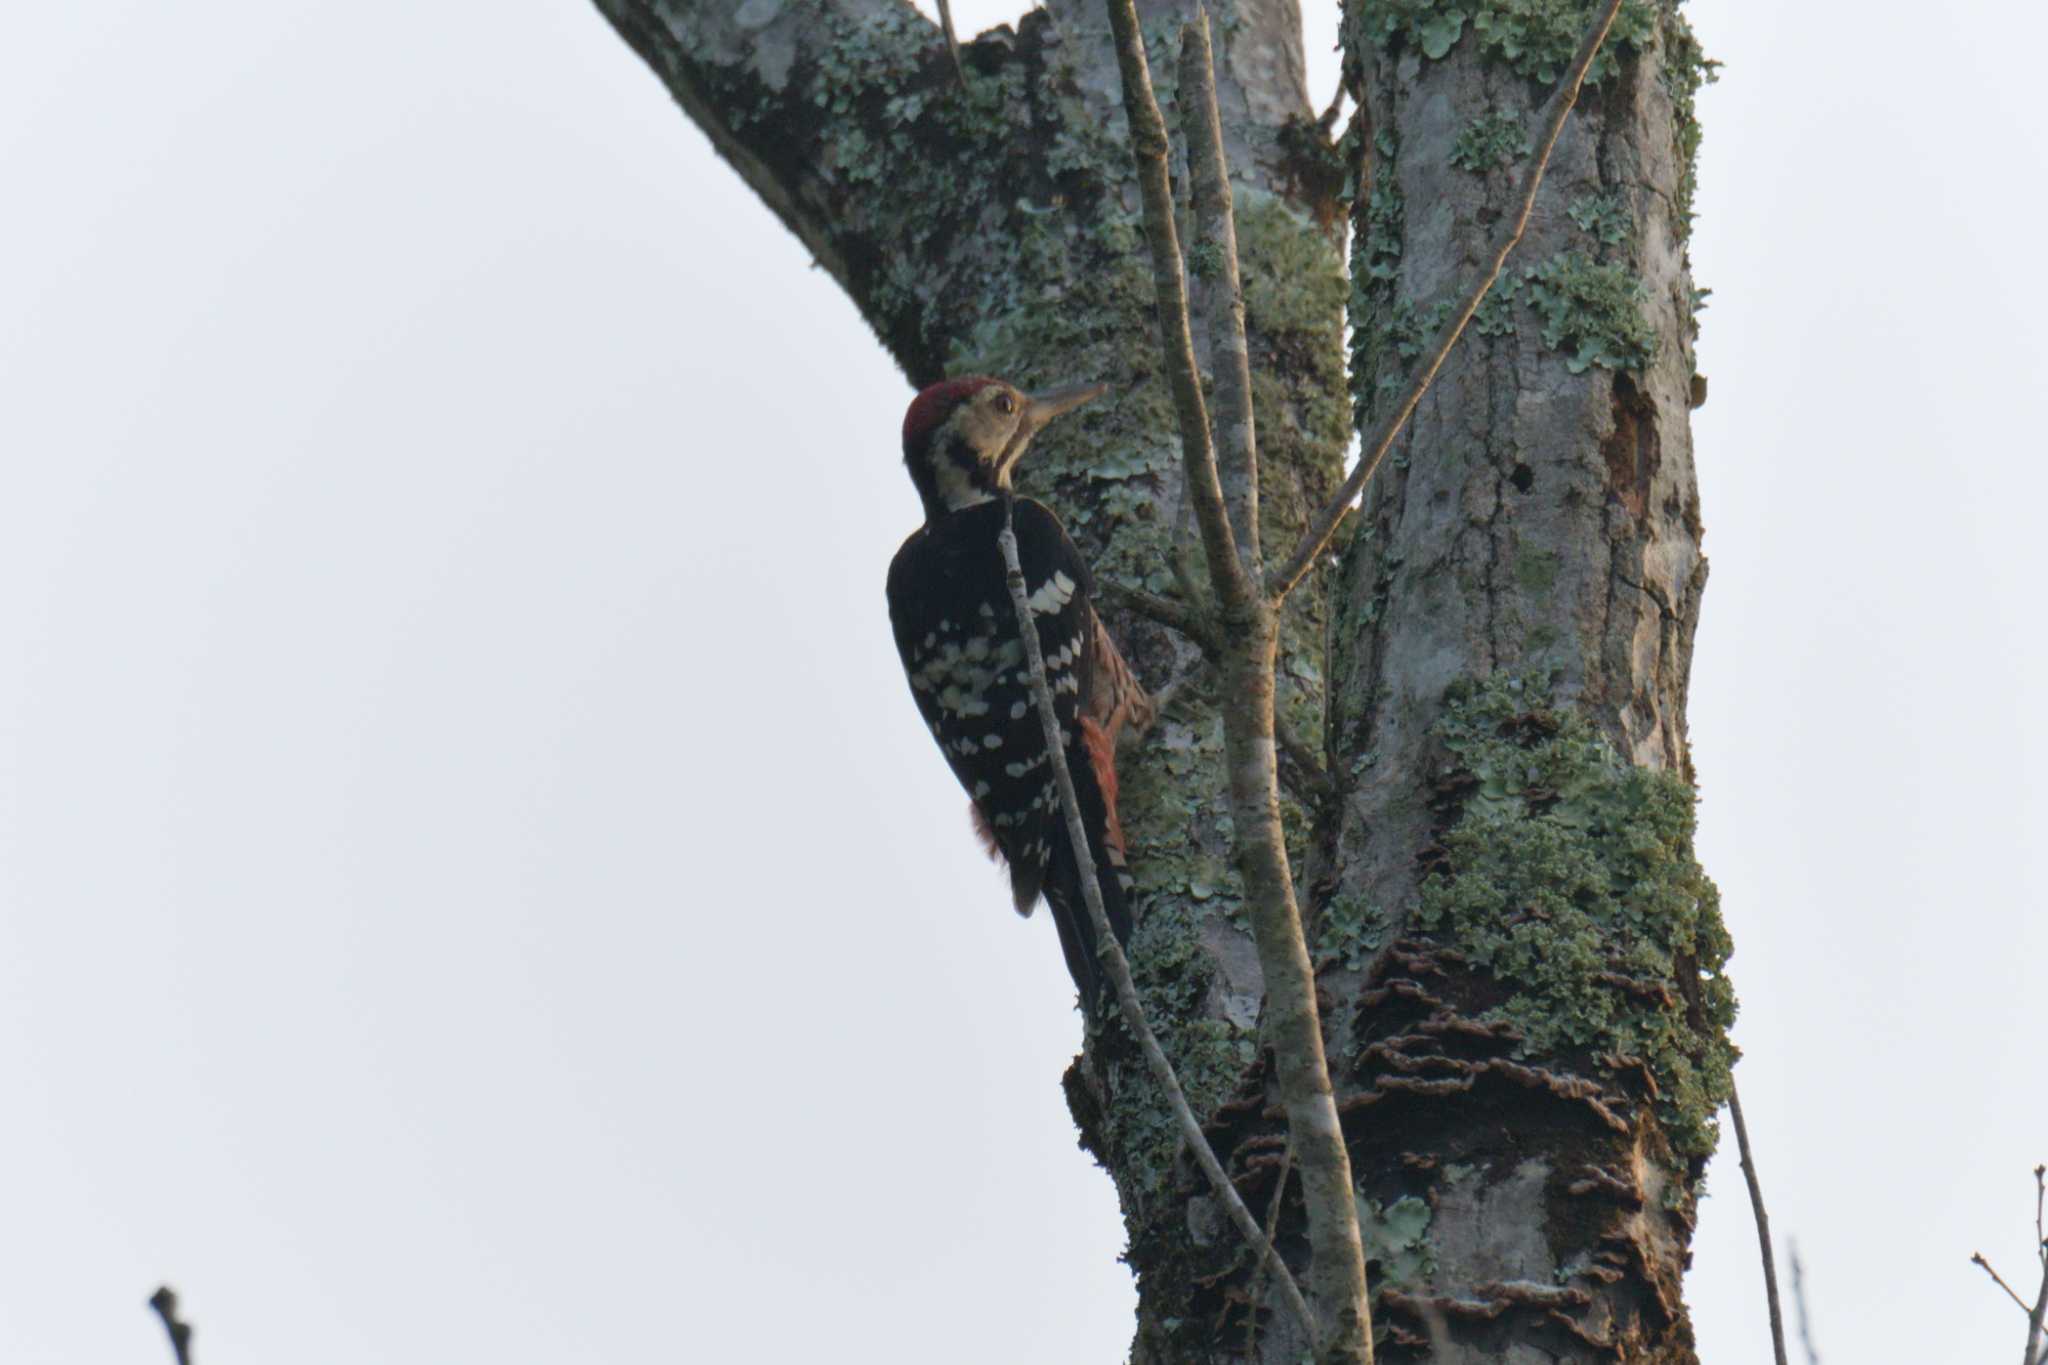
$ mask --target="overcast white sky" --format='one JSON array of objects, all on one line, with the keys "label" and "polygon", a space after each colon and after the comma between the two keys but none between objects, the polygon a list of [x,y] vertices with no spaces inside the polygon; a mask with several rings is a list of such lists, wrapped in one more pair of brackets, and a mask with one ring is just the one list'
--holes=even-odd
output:
[{"label": "overcast white sky", "polygon": [[[1078,1031],[1050,927],[1018,924],[905,695],[883,620],[883,566],[918,514],[894,444],[906,386],[838,295],[587,4],[536,0],[111,0],[9,8],[0,36],[0,1178],[0,1360],[29,1365],[167,1360],[144,1298],[163,1279],[185,1294],[201,1363],[892,1360],[1020,1362],[1121,1360],[1132,1303],[1111,1187],[1076,1148],[1057,1082]],[[1692,696],[1703,840],[1738,942],[1743,1084],[1779,1231],[1801,1241],[1825,1358],[1921,1364],[2018,1359],[2023,1320],[1966,1261],[1976,1247],[2025,1275],[2033,1163],[2048,1159],[2048,987],[2042,851],[2044,494],[2042,8],[2025,3],[1696,4],[1695,23],[1728,75],[1708,96],[1696,269],[1714,294],[1700,351],[1713,399],[1695,418],[1712,562]],[[1689,1292],[1709,1362],[1767,1359],[1753,1237],[1733,1152],[1715,1164]],[[1333,89],[1333,5],[1308,5],[1316,95]],[[1015,11],[961,0],[970,29]]]}]

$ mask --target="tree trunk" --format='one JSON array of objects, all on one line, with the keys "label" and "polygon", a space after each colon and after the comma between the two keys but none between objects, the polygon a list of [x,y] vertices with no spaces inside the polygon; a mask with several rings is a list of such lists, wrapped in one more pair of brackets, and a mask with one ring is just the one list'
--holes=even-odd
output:
[{"label": "tree trunk", "polygon": [[[1334,799],[1286,811],[1323,986],[1325,1027],[1359,1187],[1383,1360],[1693,1359],[1679,1279],[1728,1066],[1726,940],[1692,852],[1683,698],[1704,567],[1687,423],[1693,298],[1683,248],[1698,51],[1674,12],[1632,4],[1559,146],[1527,240],[1374,487],[1333,575],[1314,574],[1292,598],[1279,638],[1279,707],[1298,734],[1325,734]],[[850,294],[913,382],[986,371],[1025,385],[1105,379],[1116,396],[1047,431],[1025,467],[1031,491],[1055,504],[1103,579],[1171,592],[1181,481],[1173,406],[1159,368],[1149,272],[1105,15],[1062,0],[967,44],[961,92],[936,28],[899,0],[596,0],[728,159]],[[1348,65],[1370,90],[1372,193],[1355,205],[1350,288],[1340,246],[1359,139],[1335,148],[1310,114],[1292,0],[1215,6],[1219,94],[1234,177],[1261,449],[1261,520],[1267,545],[1286,548],[1336,480],[1353,419],[1367,421],[1439,302],[1457,290],[1513,183],[1518,140],[1586,22],[1583,0],[1478,0],[1457,23],[1423,0],[1356,0],[1344,27]],[[1230,793],[1218,704],[1230,691],[1189,644],[1147,621],[1111,621],[1134,666],[1171,704],[1142,744],[1122,755],[1122,811],[1139,892],[1133,964],[1155,1026],[1247,1199],[1263,1213],[1285,1168],[1285,1126],[1259,1044],[1260,976],[1230,861]],[[1298,1361],[1304,1345],[1190,1164],[1136,1049],[1114,1021],[1091,1031],[1065,1085],[1084,1142],[1117,1181],[1141,1293],[1134,1362]],[[1191,4],[1141,5],[1162,101],[1172,99],[1173,45]],[[1279,1209],[1279,1249],[1307,1282],[1304,1218],[1295,1197]],[[1348,394],[1342,336],[1349,295],[1354,354]]]},{"label": "tree trunk", "polygon": [[[1320,945],[1344,966],[1331,974],[1333,1062],[1357,1090],[1355,1170],[1383,1237],[1376,1290],[1388,1332],[1433,1360],[1694,1359],[1680,1288],[1701,1176],[1727,1086],[1732,996],[1720,970],[1729,950],[1712,887],[1695,864],[1684,702],[1705,565],[1689,430],[1694,297],[1685,254],[1695,130],[1690,97],[1708,71],[1681,17],[1628,4],[1553,157],[1529,235],[1373,489],[1341,570],[1332,663],[1331,736],[1342,800],[1321,829]],[[1347,61],[1365,77],[1376,131],[1372,198],[1355,213],[1354,390],[1366,415],[1400,373],[1408,331],[1456,289],[1509,191],[1531,110],[1574,49],[1582,5],[1482,4],[1460,33],[1423,5],[1360,5],[1346,25]]]}]

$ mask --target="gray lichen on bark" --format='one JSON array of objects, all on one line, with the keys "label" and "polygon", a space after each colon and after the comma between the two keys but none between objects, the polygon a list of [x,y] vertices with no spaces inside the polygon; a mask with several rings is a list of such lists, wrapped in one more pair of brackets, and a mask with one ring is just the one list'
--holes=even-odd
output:
[{"label": "gray lichen on bark", "polygon": [[[1677,1286],[1725,1064],[1725,942],[1691,853],[1684,692],[1705,569],[1687,420],[1694,297],[1684,251],[1698,49],[1671,8],[1635,3],[1557,150],[1528,239],[1371,490],[1336,573],[1295,593],[1281,631],[1278,700],[1299,734],[1325,734],[1339,798],[1319,812],[1288,803],[1290,852],[1312,926],[1387,1359],[1529,1359],[1537,1347],[1605,1358],[1688,1361],[1690,1334]],[[1106,20],[1098,7],[1058,0],[963,46],[971,87],[959,91],[937,28],[900,0],[596,0],[714,144],[850,295],[913,384],[980,370],[1026,384],[1102,379],[1116,394],[1035,444],[1026,489],[1055,505],[1103,578],[1167,593],[1182,488],[1172,406],[1157,365],[1151,289]],[[1233,174],[1261,458],[1260,521],[1268,547],[1287,547],[1335,483],[1352,424],[1364,420],[1441,298],[1458,288],[1515,179],[1512,135],[1475,150],[1474,120],[1529,120],[1559,31],[1574,42],[1589,6],[1574,0],[1478,0],[1454,12],[1423,0],[1352,0],[1343,41],[1373,105],[1375,194],[1355,207],[1350,284],[1341,252],[1345,164],[1311,119],[1292,2],[1215,6],[1220,104]],[[1148,686],[1179,689],[1144,745],[1123,755],[1123,811],[1140,897],[1132,964],[1156,1028],[1248,1201],[1262,1211],[1283,1165],[1284,1137],[1258,1035],[1262,984],[1235,882],[1218,679],[1188,642],[1144,620],[1111,623]],[[1084,1142],[1116,1178],[1141,1291],[1135,1362],[1243,1360],[1247,1317],[1258,1320],[1260,1360],[1296,1360],[1301,1338],[1270,1298],[1247,1303],[1251,1258],[1207,1196],[1135,1050],[1113,1022],[1090,1036],[1065,1085]],[[1503,847],[1556,855],[1579,894],[1531,920],[1531,896],[1495,855]],[[1534,924],[1600,959],[1512,990]],[[1175,37],[1192,4],[1140,5],[1152,65],[1170,105]],[[1282,1204],[1278,1247],[1300,1274],[1307,1258],[1299,1201]],[[893,464],[892,432],[875,433],[877,465]],[[1347,390],[1347,298],[1355,351]]]}]

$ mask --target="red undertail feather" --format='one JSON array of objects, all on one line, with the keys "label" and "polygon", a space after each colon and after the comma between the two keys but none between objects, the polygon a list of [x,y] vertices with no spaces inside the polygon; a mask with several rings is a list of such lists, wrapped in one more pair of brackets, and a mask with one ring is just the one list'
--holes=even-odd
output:
[{"label": "red undertail feather", "polygon": [[987,817],[978,802],[970,801],[969,811],[974,830],[991,861],[1002,862],[1005,858]]},{"label": "red undertail feather", "polygon": [[1021,917],[1031,918],[1043,885],[1027,871],[1021,873],[1017,867],[1010,864],[996,837],[988,817],[978,802],[970,801],[969,812],[975,833],[991,861],[1009,867],[1014,907]]},{"label": "red undertail feather", "polygon": [[1106,811],[1105,843],[1115,854],[1119,863],[1124,859],[1125,847],[1118,811],[1118,789],[1115,765],[1115,740],[1093,717],[1083,716],[1079,722],[1080,738],[1103,799]]}]

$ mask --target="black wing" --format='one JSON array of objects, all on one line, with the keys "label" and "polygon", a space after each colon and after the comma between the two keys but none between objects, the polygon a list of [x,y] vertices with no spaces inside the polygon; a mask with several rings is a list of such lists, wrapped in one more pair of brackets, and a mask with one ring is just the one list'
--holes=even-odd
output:
[{"label": "black wing", "polygon": [[[898,649],[920,713],[974,806],[979,827],[1009,865],[1015,904],[1026,915],[1043,890],[1051,901],[1069,965],[1084,993],[1094,996],[1093,936],[1079,899],[1054,779],[1046,757],[1043,729],[1030,696],[1027,670],[996,536],[1002,525],[1001,505],[990,503],[949,515],[909,538],[890,567],[888,598]],[[1127,933],[1121,841],[1116,835],[1113,768],[1092,708],[1103,632],[1090,600],[1091,583],[1085,563],[1053,513],[1036,502],[1018,500],[1015,511],[1019,557],[1069,762],[1119,938]]]},{"label": "black wing", "polygon": [[[1019,911],[1027,914],[1041,886],[1057,804],[1039,720],[1032,705],[1023,654],[996,536],[1001,526],[1001,504],[990,503],[949,515],[909,538],[890,567],[888,598],[897,645],[918,709],[956,776],[973,800],[984,829],[1010,865]],[[1093,618],[1086,567],[1055,517],[1037,503],[1020,500],[1015,509],[1019,554],[1062,729],[1070,744],[1092,659]]]}]

